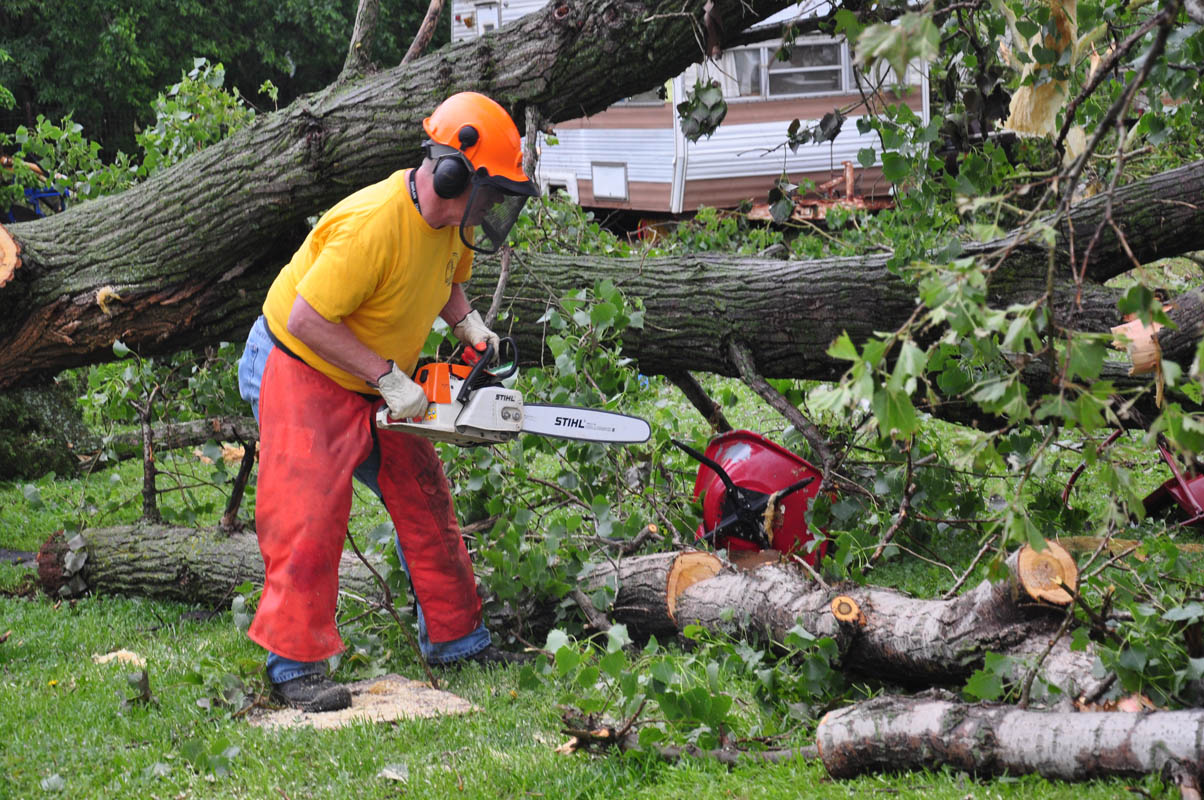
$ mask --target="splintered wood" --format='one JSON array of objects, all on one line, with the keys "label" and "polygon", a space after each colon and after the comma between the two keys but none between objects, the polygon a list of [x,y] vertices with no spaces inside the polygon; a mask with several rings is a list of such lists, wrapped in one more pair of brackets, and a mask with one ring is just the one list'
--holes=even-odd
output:
[{"label": "splintered wood", "polygon": [[15,271],[20,264],[20,246],[12,237],[2,224],[0,227],[0,287],[4,286],[12,277]]}]

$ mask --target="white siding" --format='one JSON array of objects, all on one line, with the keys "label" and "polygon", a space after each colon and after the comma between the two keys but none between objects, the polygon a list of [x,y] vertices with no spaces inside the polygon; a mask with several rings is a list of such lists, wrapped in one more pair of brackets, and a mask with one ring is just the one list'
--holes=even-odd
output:
[{"label": "white siding", "polygon": [[[451,11],[451,38],[454,43],[476,37],[475,19],[477,6],[486,5],[482,0],[453,0]],[[501,22],[504,25],[542,8],[549,0],[498,0]],[[467,17],[474,17],[474,25],[470,27],[463,23]]]},{"label": "white siding", "polygon": [[744,125],[722,124],[712,137],[688,144],[686,180],[697,180],[755,175],[778,175],[784,170],[791,172],[813,172],[832,168],[839,170],[844,159],[857,163],[857,153],[862,148],[876,146],[876,137],[859,135],[855,117],[847,117],[840,132],[832,143],[802,145],[793,153],[784,145],[773,151],[769,150],[785,141],[789,120]]},{"label": "white siding", "polygon": [[566,129],[557,131],[558,144],[550,146],[542,135],[538,172],[540,181],[545,181],[548,174],[572,172],[579,181],[590,181],[592,162],[627,164],[627,181],[671,183],[673,178],[674,136],[672,128],[660,129]]}]

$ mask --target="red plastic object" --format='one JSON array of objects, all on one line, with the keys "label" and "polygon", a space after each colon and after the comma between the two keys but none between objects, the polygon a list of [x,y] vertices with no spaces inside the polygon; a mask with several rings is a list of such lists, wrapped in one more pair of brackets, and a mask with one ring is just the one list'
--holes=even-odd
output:
[{"label": "red plastic object", "polygon": [[[822,542],[813,552],[807,552],[807,545],[814,538],[805,521],[805,515],[810,501],[819,491],[822,474],[806,460],[758,434],[743,429],[719,435],[709,443],[704,455],[721,465],[736,486],[770,494],[808,477],[814,478],[811,484],[787,496],[778,503],[781,513],[777,515],[770,539],[773,549],[783,553],[796,553],[812,566],[826,553],[827,541]],[[724,501],[727,491],[724,483],[714,471],[704,464],[700,464],[694,490],[695,499],[705,492],[703,503],[703,521],[695,534],[698,539],[714,528],[723,517]],[[752,541],[720,534],[714,544],[718,548],[726,548],[732,551],[756,551],[762,549]]]},{"label": "red plastic object", "polygon": [[1173,477],[1157,488],[1144,499],[1143,503],[1148,514],[1155,514],[1164,511],[1172,502],[1177,503],[1187,518],[1179,524],[1193,526],[1204,524],[1204,475],[1185,474],[1178,466],[1168,447],[1160,441],[1159,449],[1164,461],[1171,469]]}]

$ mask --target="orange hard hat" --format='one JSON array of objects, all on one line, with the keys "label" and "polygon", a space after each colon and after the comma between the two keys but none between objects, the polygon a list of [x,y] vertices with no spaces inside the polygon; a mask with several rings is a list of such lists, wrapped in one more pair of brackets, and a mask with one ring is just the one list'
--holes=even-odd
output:
[{"label": "orange hard hat", "polygon": [[529,181],[522,168],[522,141],[516,126],[509,114],[501,105],[487,96],[474,92],[462,92],[447,97],[422,124],[431,141],[462,151],[476,169],[484,168],[490,176],[506,178],[517,183],[525,183]]}]

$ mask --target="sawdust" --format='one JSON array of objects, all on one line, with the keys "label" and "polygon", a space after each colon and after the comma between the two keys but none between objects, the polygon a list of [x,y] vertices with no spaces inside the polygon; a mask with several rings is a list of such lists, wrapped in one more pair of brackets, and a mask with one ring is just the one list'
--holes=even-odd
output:
[{"label": "sawdust", "polygon": [[146,659],[134,652],[126,649],[122,649],[104,654],[92,654],[92,661],[97,664],[105,664],[115,660],[121,664],[129,664],[141,668],[145,668],[146,664]]},{"label": "sawdust", "polygon": [[335,712],[308,713],[293,709],[268,710],[256,709],[247,715],[248,721],[254,726],[291,728],[308,727],[321,730],[340,728],[359,721],[382,722],[468,713],[479,709],[471,703],[449,692],[433,689],[428,684],[393,674],[347,684],[352,696],[352,705],[347,709]]}]

